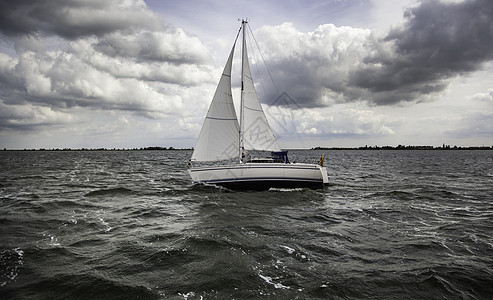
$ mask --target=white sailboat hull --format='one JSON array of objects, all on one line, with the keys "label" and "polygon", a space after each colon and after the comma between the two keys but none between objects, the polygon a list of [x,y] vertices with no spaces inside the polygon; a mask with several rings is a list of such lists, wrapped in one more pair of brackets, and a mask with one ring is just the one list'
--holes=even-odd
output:
[{"label": "white sailboat hull", "polygon": [[315,164],[309,164],[295,163],[291,164],[277,163],[246,163],[230,166],[222,166],[191,168],[188,171],[194,183],[212,184],[219,185],[232,189],[241,189],[264,190],[271,188],[296,188],[300,187],[315,188],[321,188],[325,185],[328,185],[328,178],[326,168]]}]

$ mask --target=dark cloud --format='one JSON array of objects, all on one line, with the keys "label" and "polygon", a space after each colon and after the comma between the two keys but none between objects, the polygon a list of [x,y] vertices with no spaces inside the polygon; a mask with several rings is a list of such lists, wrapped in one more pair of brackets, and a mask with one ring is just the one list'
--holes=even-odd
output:
[{"label": "dark cloud", "polygon": [[[348,87],[347,80],[349,71],[373,49],[370,30],[347,27],[337,27],[331,24],[320,25],[313,32],[303,33],[298,31],[288,22],[275,27],[265,27],[258,31],[260,46],[264,53],[273,78],[279,83],[279,91],[269,88],[258,90],[265,102],[272,105],[284,105],[282,101],[276,101],[280,93],[285,92],[302,107],[313,107],[328,106],[349,97],[356,99],[362,92]],[[258,56],[254,61],[261,61]],[[270,79],[267,74],[266,79]]]},{"label": "dark cloud", "polygon": [[94,46],[95,50],[111,57],[137,58],[141,61],[148,61],[155,62],[164,61],[179,65],[180,64],[210,64],[211,60],[207,49],[198,38],[189,36],[182,30],[178,28],[169,28],[159,32],[141,32],[135,35],[123,35],[117,32],[108,35]]},{"label": "dark cloud", "polygon": [[[259,95],[265,100],[266,104],[277,106],[292,106],[300,103],[305,107],[313,107],[320,106],[320,99],[322,98],[323,88],[322,90],[323,83],[317,78],[316,74],[313,74],[315,68],[311,68],[310,60],[305,61],[291,58],[288,61],[282,60],[276,63],[272,63],[271,66],[273,70],[272,73],[276,81],[281,82],[283,90],[279,91],[275,89],[259,89]],[[286,93],[293,101],[289,102],[293,105],[287,105],[282,96],[282,93]],[[265,82],[269,80],[269,75],[264,73],[261,80]],[[298,76],[305,73],[306,77],[302,78]],[[312,60],[313,63],[318,60]]]},{"label": "dark cloud", "polygon": [[118,30],[125,30],[134,26],[157,28],[161,23],[145,6],[134,3],[129,4],[118,1],[80,0],[19,0],[15,1],[9,0],[0,0],[0,31],[6,35],[14,36],[28,34],[37,34],[56,35],[70,39],[93,35],[100,36]]},{"label": "dark cloud", "polygon": [[0,131],[9,130],[31,130],[37,127],[63,125],[76,121],[76,117],[67,113],[54,110],[47,106],[35,106],[30,104],[26,105],[8,105],[4,100],[0,98]]},{"label": "dark cloud", "polygon": [[286,92],[302,107],[312,107],[329,106],[335,103],[358,101],[363,101],[375,105],[391,105],[403,102],[418,102],[431,101],[435,95],[447,87],[452,78],[482,69],[484,63],[493,59],[493,0],[468,0],[461,2],[431,0],[422,2],[417,6],[407,10],[404,15],[405,23],[392,29],[382,38],[377,37],[369,30],[347,27],[339,27],[329,24],[321,25],[312,32],[304,33],[297,31],[292,24],[287,23],[274,27],[263,27],[257,33],[274,78],[280,83],[280,91],[270,88],[258,90],[268,104],[277,105],[282,102],[275,103],[280,93]]},{"label": "dark cloud", "polygon": [[350,77],[349,85],[371,91],[370,101],[378,105],[392,104],[403,101],[414,101],[419,97],[429,95],[443,90],[447,85],[449,79],[461,74],[475,71],[481,68],[483,63],[493,59],[493,0],[471,0],[457,3],[443,2],[434,0],[423,2],[419,6],[407,10],[404,15],[406,19],[405,26],[391,30],[384,40],[392,45],[392,51],[379,51],[363,60],[363,64],[360,69],[353,71]]}]

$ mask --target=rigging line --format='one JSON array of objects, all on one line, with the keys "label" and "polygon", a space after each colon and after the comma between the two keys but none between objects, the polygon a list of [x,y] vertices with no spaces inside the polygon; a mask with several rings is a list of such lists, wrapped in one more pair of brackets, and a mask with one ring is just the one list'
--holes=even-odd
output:
[{"label": "rigging line", "polygon": [[[258,81],[261,88],[264,93],[265,94],[266,94],[266,90],[263,79],[262,81],[261,78],[261,73],[259,69],[259,63],[255,63],[254,66],[256,70],[256,75],[260,80]],[[259,62],[261,60],[257,59],[257,51],[254,51],[254,47],[252,46],[251,41],[252,39],[249,38],[248,41],[250,49],[251,49],[250,54],[254,58],[255,62]],[[253,31],[252,33],[250,26],[249,28],[249,32],[252,37],[253,37]],[[257,45],[257,50],[259,50],[258,47]]]},{"label": "rigging line", "polygon": [[[275,82],[274,81],[269,69],[268,68],[265,60],[262,55],[262,53],[258,44],[256,40],[252,30],[248,23],[247,22],[248,30],[249,34],[251,35],[252,39],[249,38],[248,41],[250,49],[251,49],[250,54],[253,55],[256,62],[260,62],[260,61],[257,57],[257,52],[259,53],[261,57],[266,69],[270,76],[271,81],[277,93],[279,93]],[[266,88],[263,80],[259,80],[259,83],[261,88],[265,95],[267,95],[267,90]],[[257,72],[258,78],[261,78],[261,73],[259,69],[259,63],[255,63],[255,67]],[[271,130],[272,130],[274,137],[280,137],[280,134],[273,128],[269,125]],[[263,110],[262,106],[259,106],[262,108],[259,110],[248,107],[245,107],[251,110],[261,112],[265,114]],[[257,51],[254,51],[255,48],[252,45],[251,40],[253,39],[254,40],[256,45]]]},{"label": "rigging line", "polygon": [[[280,94],[278,86],[273,78],[272,74],[264,57],[256,39],[254,35],[253,36],[253,32],[248,23],[247,24],[247,25],[258,50],[271,80],[276,91],[279,96]],[[297,130],[296,131],[297,126],[295,125],[295,121],[299,126],[299,122],[298,122],[291,117],[289,118],[290,122],[294,132],[298,140],[302,143],[303,147],[307,148],[306,147],[306,138],[301,137]]]},{"label": "rigging line", "polygon": [[238,31],[237,35],[234,42],[234,46],[236,43],[242,28],[241,25]]},{"label": "rigging line", "polygon": [[265,65],[270,78],[276,90],[277,94],[279,94],[279,89],[275,81],[274,80],[270,70],[260,48],[251,28],[250,27],[248,23],[247,24],[247,25],[259,52],[262,59]]}]

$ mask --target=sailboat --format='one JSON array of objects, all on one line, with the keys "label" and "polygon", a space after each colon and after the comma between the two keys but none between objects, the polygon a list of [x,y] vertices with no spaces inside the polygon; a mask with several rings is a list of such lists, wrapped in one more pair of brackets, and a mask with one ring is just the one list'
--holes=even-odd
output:
[{"label": "sailboat", "polygon": [[[188,167],[188,171],[192,179],[193,183],[218,185],[237,190],[265,190],[271,188],[321,188],[328,183],[327,169],[323,165],[323,156],[319,164],[293,163],[289,161],[287,152],[281,149],[268,122],[256,92],[250,69],[246,45],[246,33],[247,21],[243,20],[233,45],[206,116]],[[242,37],[241,96],[240,105],[240,118],[237,117],[233,101],[231,86],[231,72],[235,46],[241,31]],[[267,151],[271,152],[271,156],[266,158],[246,159],[245,153],[250,150]],[[214,165],[210,163],[229,160],[230,164]],[[210,162],[205,166],[196,166],[200,162]]]}]

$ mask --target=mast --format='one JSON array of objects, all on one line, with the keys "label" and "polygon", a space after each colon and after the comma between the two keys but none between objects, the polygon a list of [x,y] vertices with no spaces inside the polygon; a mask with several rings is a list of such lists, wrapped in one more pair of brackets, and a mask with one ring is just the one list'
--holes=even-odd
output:
[{"label": "mast", "polygon": [[244,60],[249,58],[245,58],[246,34],[246,26],[247,22],[246,20],[242,20],[242,28],[243,32],[242,35],[243,39],[242,46],[242,51],[241,78],[241,91],[240,110],[239,143],[239,162],[242,163],[243,161],[243,157],[242,159],[243,153],[244,144],[243,137],[244,115],[243,111],[244,101],[244,65],[245,61]]}]

